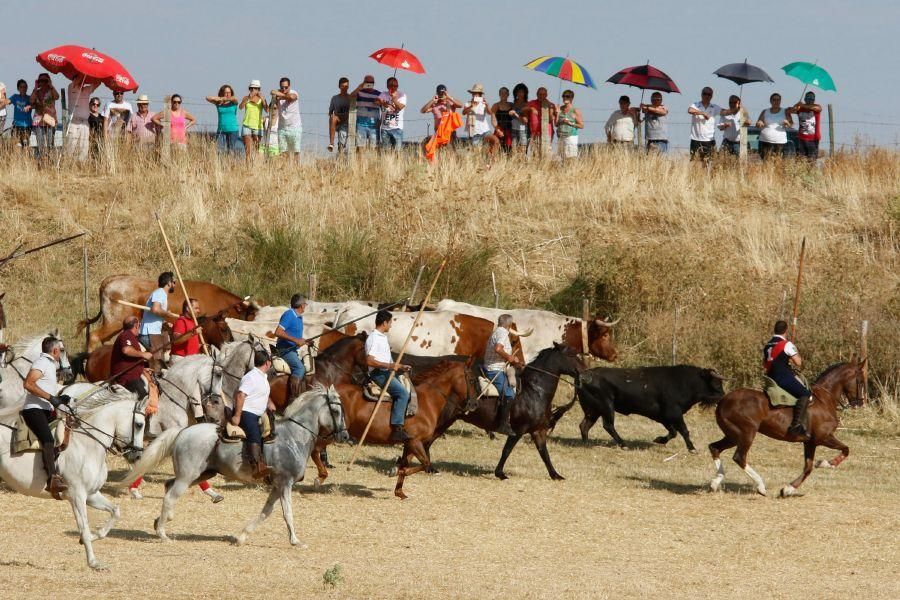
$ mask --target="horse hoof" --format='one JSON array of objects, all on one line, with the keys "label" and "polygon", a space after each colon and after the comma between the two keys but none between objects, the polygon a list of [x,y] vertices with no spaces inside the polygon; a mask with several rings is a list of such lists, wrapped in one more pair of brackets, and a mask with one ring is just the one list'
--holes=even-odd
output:
[{"label": "horse hoof", "polygon": [[691,448],[688,450],[690,454],[694,455],[698,454],[698,452],[696,448]]},{"label": "horse hoof", "polygon": [[768,496],[767,495],[767,490],[763,487],[756,489],[757,493],[764,497]]},{"label": "horse hoof", "polygon": [[315,489],[319,489],[322,487],[323,483],[323,479],[316,477],[314,480],[314,487]]},{"label": "horse hoof", "polygon": [[801,495],[795,487],[789,484],[785,486],[780,490],[779,496],[783,498],[799,496]]},{"label": "horse hoof", "polygon": [[108,571],[109,567],[106,565],[98,561],[94,561],[90,563],[89,564],[90,568],[97,571]]},{"label": "horse hoof", "polygon": [[714,480],[710,482],[710,491],[714,493],[719,492],[721,489],[721,482],[717,480],[714,479]]},{"label": "horse hoof", "polygon": [[565,480],[565,477],[562,476],[557,473],[558,474],[555,474],[551,475],[551,479],[555,481],[561,481]]},{"label": "horse hoof", "polygon": [[667,437],[663,436],[659,436],[653,440],[656,444],[666,445],[669,440]]},{"label": "horse hoof", "polygon": [[300,550],[304,550],[308,549],[308,545],[301,543],[298,539],[290,540],[290,544],[294,547]]},{"label": "horse hoof", "polygon": [[245,534],[240,534],[234,538],[233,543],[237,546],[243,546],[246,542],[247,538]]},{"label": "horse hoof", "polygon": [[398,474],[398,468],[395,466],[390,469],[390,470],[388,474],[389,477],[396,477]]},{"label": "horse hoof", "polygon": [[819,468],[834,468],[834,466],[829,460],[825,459],[822,459],[816,463],[816,467]]},{"label": "horse hoof", "polygon": [[507,480],[508,476],[503,472],[495,472],[495,477],[496,477],[501,480]]},{"label": "horse hoof", "polygon": [[405,500],[409,497],[401,490],[395,490],[395,496],[401,500]]}]

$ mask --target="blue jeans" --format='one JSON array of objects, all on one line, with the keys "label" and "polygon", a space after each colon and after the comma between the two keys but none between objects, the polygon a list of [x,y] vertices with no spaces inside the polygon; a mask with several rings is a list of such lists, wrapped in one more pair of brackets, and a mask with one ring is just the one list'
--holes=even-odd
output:
[{"label": "blue jeans", "polygon": [[502,397],[506,398],[509,403],[515,399],[515,393],[509,384],[505,371],[490,371],[483,368],[483,372],[489,381],[493,381],[494,386]]},{"label": "blue jeans", "polygon": [[381,144],[382,148],[387,149],[392,148],[399,151],[402,147],[403,137],[403,129],[381,129]]},{"label": "blue jeans", "polygon": [[647,146],[648,153],[654,150],[658,151],[660,153],[668,153],[668,140],[648,140],[646,144]]},{"label": "blue jeans", "polygon": [[262,437],[259,425],[259,420],[260,416],[246,411],[241,411],[240,424],[246,435],[246,443],[251,443],[262,444]]},{"label": "blue jeans", "polygon": [[357,146],[362,147],[372,146],[373,147],[377,146],[379,142],[378,129],[374,124],[362,123],[358,122],[356,130],[357,140]]},{"label": "blue jeans", "polygon": [[740,146],[741,142],[737,141],[731,141],[724,139],[721,145],[721,150],[735,156],[739,156],[740,152]]},{"label": "blue jeans", "polygon": [[40,158],[44,156],[47,156],[54,146],[55,136],[55,128],[41,125],[34,128],[36,138],[35,157]]},{"label": "blue jeans", "polygon": [[306,372],[303,362],[299,357],[298,350],[295,348],[281,354],[281,356],[289,366],[291,372],[291,376],[304,377]]},{"label": "blue jeans", "polygon": [[[405,421],[405,416],[410,397],[409,393],[400,381],[395,376],[387,390],[393,401],[390,416],[390,425],[395,426],[402,426]],[[375,369],[370,375],[371,380],[382,387],[386,384],[390,372],[386,369]]]},{"label": "blue jeans", "polygon": [[219,132],[216,138],[218,151],[223,154],[234,153],[238,153],[238,148],[237,146],[239,138],[239,132]]}]

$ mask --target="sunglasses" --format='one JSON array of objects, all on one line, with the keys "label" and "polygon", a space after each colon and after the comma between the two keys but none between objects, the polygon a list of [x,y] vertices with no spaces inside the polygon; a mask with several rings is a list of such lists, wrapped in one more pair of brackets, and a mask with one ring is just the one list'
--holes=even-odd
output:
[{"label": "sunglasses", "polygon": [[172,104],[180,104],[183,102],[180,100],[174,100],[173,99]]},{"label": "sunglasses", "polygon": [[96,107],[100,106],[100,103],[91,103],[90,106]]}]

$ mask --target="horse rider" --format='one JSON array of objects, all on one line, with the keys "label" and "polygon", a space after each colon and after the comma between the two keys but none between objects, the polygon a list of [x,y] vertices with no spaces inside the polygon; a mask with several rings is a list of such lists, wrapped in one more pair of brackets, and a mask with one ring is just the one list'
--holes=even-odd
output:
[{"label": "horse rider", "polygon": [[114,341],[111,353],[110,374],[114,382],[124,387],[137,395],[139,399],[148,396],[149,392],[147,385],[142,377],[147,369],[147,364],[153,357],[152,353],[142,349],[138,336],[141,321],[135,316],[128,316],[123,321],[122,330]]},{"label": "horse rider", "polygon": [[168,311],[168,294],[175,292],[175,275],[171,272],[162,272],[158,278],[158,288],[153,291],[146,302],[148,309],[144,312],[140,327],[139,340],[144,347],[156,356],[152,358],[151,366],[156,374],[161,371],[161,353],[156,352],[165,347],[167,339],[163,333],[163,328],[166,317],[178,317],[172,313]]},{"label": "horse rider", "polygon": [[63,345],[61,340],[51,337],[47,337],[42,340],[40,356],[33,362],[24,382],[24,387],[27,393],[21,415],[26,424],[40,442],[42,462],[47,475],[47,483],[45,490],[58,500],[62,499],[60,495],[68,489],[58,470],[56,462],[55,440],[49,426],[54,412],[59,405],[68,405],[70,398],[66,394],[58,395],[57,370]]},{"label": "horse rider", "polygon": [[299,348],[307,343],[303,336],[303,316],[307,303],[306,298],[300,293],[293,295],[290,302],[290,308],[282,314],[274,334],[278,339],[276,346],[277,354],[283,358],[290,368],[289,395],[290,400],[297,398],[306,386],[304,380],[306,372],[303,362],[299,355]]},{"label": "horse rider", "polygon": [[511,404],[515,399],[515,389],[510,385],[506,371],[508,365],[523,367],[524,363],[513,355],[512,346],[510,339],[510,330],[513,320],[512,314],[503,314],[498,318],[497,326],[491,335],[486,345],[482,370],[486,378],[492,382],[499,394],[496,422],[498,432],[508,435],[513,434],[509,424],[509,417]]},{"label": "horse rider", "polygon": [[787,431],[791,434],[808,437],[805,424],[805,417],[812,395],[810,391],[795,373],[793,369],[799,369],[803,363],[796,345],[785,337],[788,329],[788,323],[780,319],[774,326],[774,335],[765,345],[763,349],[764,368],[767,376],[783,389],[798,399],[794,407],[792,422]]},{"label": "horse rider", "polygon": [[[375,328],[367,337],[365,344],[366,361],[368,366],[369,378],[382,388],[384,388],[394,366],[389,343],[386,333],[390,330],[393,318],[390,312],[386,310],[381,310],[376,314],[375,323]],[[403,427],[405,422],[407,408],[410,398],[410,394],[399,379],[395,376],[388,387],[387,392],[392,399],[393,403],[390,414],[390,422],[391,430],[390,441],[403,442],[412,439]],[[397,367],[404,372],[410,372],[411,366],[402,364]]]},{"label": "horse rider", "polygon": [[272,470],[265,462],[263,451],[263,442],[259,425],[259,418],[269,410],[274,411],[275,407],[269,398],[270,390],[267,373],[271,366],[271,358],[267,351],[257,349],[254,353],[254,367],[242,377],[239,388],[234,397],[234,412],[231,418],[231,423],[242,428],[245,434],[245,455],[251,467],[253,479],[261,479],[271,476]]},{"label": "horse rider", "polygon": [[199,325],[195,325],[191,310],[193,308],[193,314],[200,314],[200,305],[198,300],[190,298],[190,305],[186,299],[183,303],[181,313],[173,326],[172,333],[173,339],[171,343],[170,360],[174,362],[178,358],[195,355],[200,353]]}]

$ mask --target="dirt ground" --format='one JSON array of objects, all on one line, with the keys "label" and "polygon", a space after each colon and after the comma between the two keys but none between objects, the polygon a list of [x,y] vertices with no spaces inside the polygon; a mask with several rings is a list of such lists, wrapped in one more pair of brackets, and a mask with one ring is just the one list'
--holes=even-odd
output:
[{"label": "dirt ground", "polygon": [[[633,449],[614,449],[599,424],[586,445],[576,434],[581,412],[576,406],[553,435],[549,452],[566,481],[551,482],[533,446],[523,440],[508,462],[509,481],[497,481],[492,474],[503,443],[466,426],[454,428],[432,448],[440,474],[407,479],[408,501],[402,502],[392,496],[394,480],[386,475],[396,451],[366,447],[357,466],[347,472],[350,447],[332,447],[331,459],[337,466],[321,490],[312,488],[313,468],[293,494],[295,525],[308,550],[290,547],[279,507],[243,548],[232,545],[230,540],[263,505],[265,490],[212,480],[227,498],[218,506],[194,489],[181,499],[168,531],[176,541],[164,544],[152,534],[152,521],[159,512],[164,473],[155,474],[144,485],[144,501],[118,498],[123,517],[108,539],[95,543],[95,552],[110,570],[96,573],[87,568],[68,504],[22,497],[2,488],[0,522],[0,588],[25,597],[50,594],[76,598],[290,596],[355,598],[616,597],[731,597],[900,598],[900,512],[896,509],[900,480],[900,439],[858,426],[856,415],[847,416],[838,436],[851,446],[851,457],[836,470],[816,470],[801,490],[807,495],[782,501],[773,496],[801,470],[802,448],[759,438],[750,453],[751,463],[766,481],[771,497],[756,496],[748,478],[728,460],[724,494],[705,491],[714,469],[704,446],[719,436],[712,414],[692,410],[687,420],[700,454],[687,455],[680,437],[664,448],[648,442],[664,430],[640,417],[619,417],[618,428]],[[335,586],[325,586],[322,575],[337,564],[341,570]],[[123,464],[114,458],[110,467],[120,472]],[[101,515],[92,510],[94,525]]]}]

